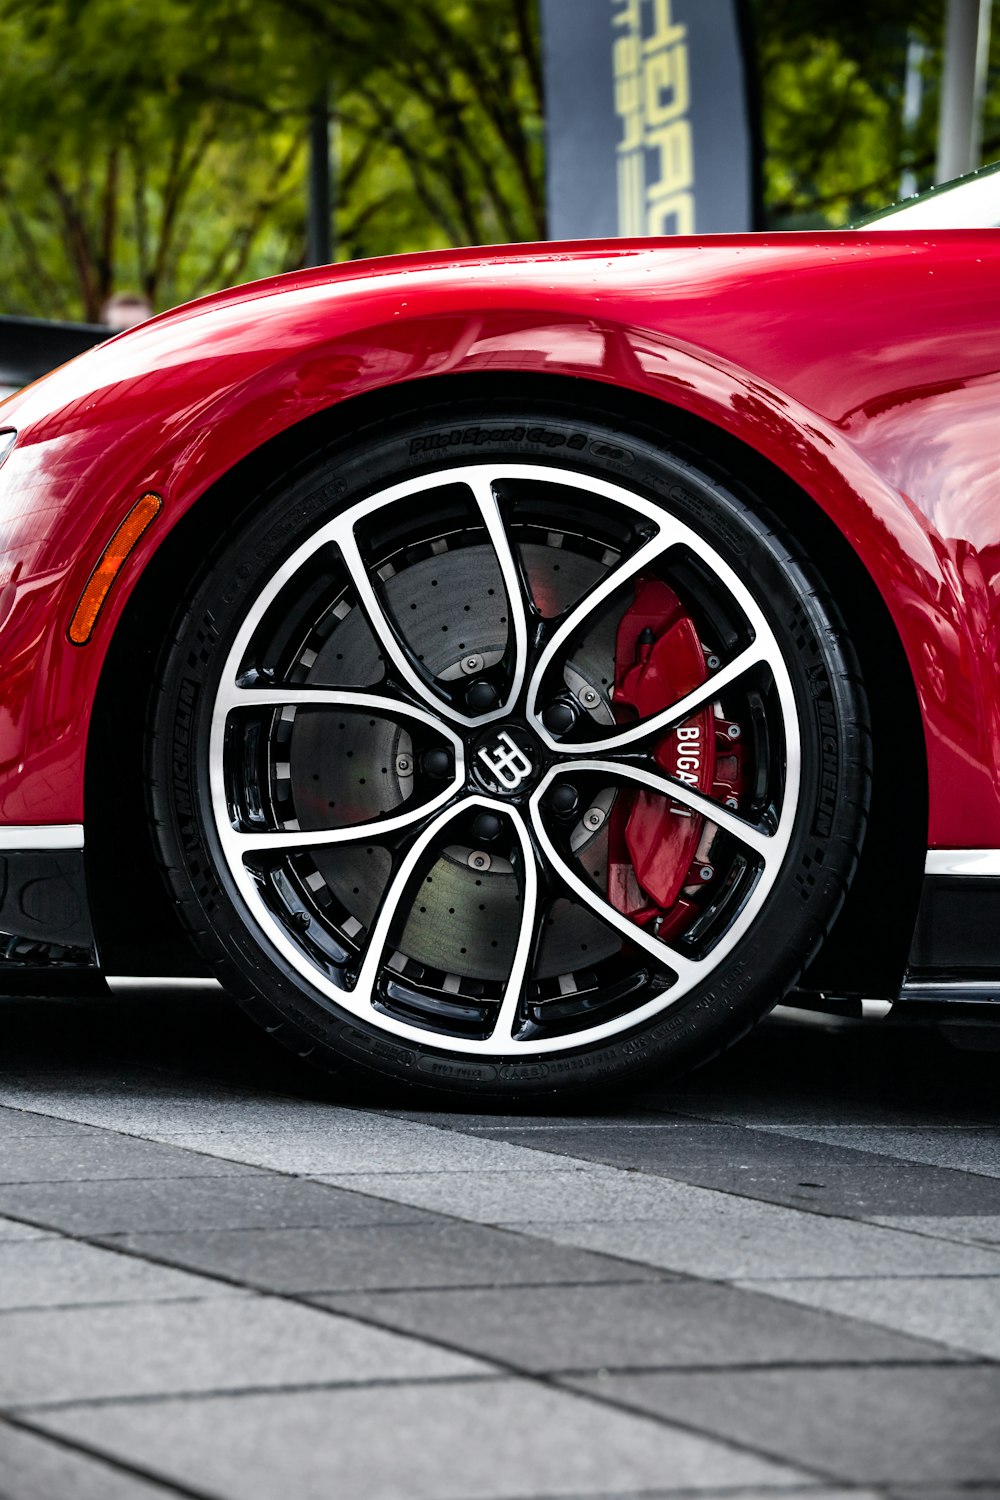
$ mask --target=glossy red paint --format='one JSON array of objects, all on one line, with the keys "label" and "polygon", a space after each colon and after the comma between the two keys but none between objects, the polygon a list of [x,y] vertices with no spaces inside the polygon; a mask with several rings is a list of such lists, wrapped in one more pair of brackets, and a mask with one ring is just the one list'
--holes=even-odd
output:
[{"label": "glossy red paint", "polygon": [[[501,370],[565,375],[640,392],[709,420],[777,465],[828,514],[861,558],[892,613],[916,682],[927,737],[931,845],[1000,847],[1000,514],[995,449],[1000,353],[1000,231],[874,232],[555,245],[441,253],[314,271],[231,291],[166,314],[86,354],[0,406],[0,427],[17,427],[20,440],[0,472],[0,823],[83,821],[83,767],[90,710],[108,645],[130,591],[169,529],[238,460],[310,415],[388,385]],[[94,563],[130,506],[147,489],[164,495],[164,509],[119,577],[89,646],[70,646],[66,627]]]}]

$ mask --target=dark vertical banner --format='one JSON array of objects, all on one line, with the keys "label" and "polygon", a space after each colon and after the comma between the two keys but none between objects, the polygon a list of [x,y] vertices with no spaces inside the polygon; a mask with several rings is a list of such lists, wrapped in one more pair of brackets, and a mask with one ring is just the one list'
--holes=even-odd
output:
[{"label": "dark vertical banner", "polygon": [[546,92],[549,231],[553,238],[690,234],[745,231],[755,227],[757,133],[742,0],[541,0]]}]

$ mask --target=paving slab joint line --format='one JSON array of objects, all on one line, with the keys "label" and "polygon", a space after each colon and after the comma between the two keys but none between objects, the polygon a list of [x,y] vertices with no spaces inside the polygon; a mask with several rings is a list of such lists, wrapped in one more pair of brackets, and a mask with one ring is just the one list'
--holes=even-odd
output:
[{"label": "paving slab joint line", "polygon": [[[833,1489],[840,1493],[884,1494],[891,1500],[886,1485],[849,1480],[839,1482],[834,1486],[821,1482],[811,1483],[807,1478],[780,1483],[757,1482],[750,1484],[704,1488],[662,1488],[609,1492],[606,1488],[596,1491],[577,1491],[571,1496],[549,1492],[545,1494],[493,1496],[489,1500],[757,1500],[763,1496],[779,1500],[788,1493],[826,1495]],[[459,1496],[459,1500],[482,1500],[482,1495]],[[995,1489],[993,1481],[986,1481],[986,1486]],[[914,1487],[907,1481],[907,1489]]]},{"label": "paving slab joint line", "polygon": [[[340,1171],[334,1174],[328,1171],[308,1173],[292,1173],[273,1168],[261,1168],[257,1170],[271,1170],[300,1179],[323,1182],[333,1175],[340,1179],[356,1176],[365,1177],[388,1175],[395,1177],[414,1177],[432,1175],[443,1175],[449,1177],[480,1177],[484,1175],[482,1167],[437,1169],[422,1167],[407,1169],[395,1167],[381,1172],[366,1168]],[[560,1160],[570,1164],[566,1169],[552,1168],[553,1173],[558,1170],[570,1170],[583,1174],[595,1168],[613,1171],[627,1170],[635,1175],[659,1176],[659,1174],[641,1174],[638,1169],[615,1168],[583,1158],[560,1156]],[[507,1168],[500,1170],[514,1176],[526,1168]],[[558,1157],[559,1153],[549,1152],[536,1152],[541,1156]],[[204,1153],[216,1160],[231,1160],[230,1158],[212,1157],[210,1153]],[[195,1148],[184,1146],[175,1149],[194,1150]],[[518,1148],[533,1151],[532,1147],[527,1146]]]},{"label": "paving slab joint line", "polygon": [[[677,1179],[665,1179],[656,1174],[634,1174],[689,1187],[708,1193],[736,1197],[740,1202],[755,1203],[817,1218],[831,1219],[838,1223],[863,1225],[889,1234],[928,1240],[934,1244],[945,1243],[962,1248],[971,1248],[997,1255],[1000,1262],[1000,1241],[971,1241],[928,1229],[894,1225],[884,1222],[888,1216],[865,1218],[823,1212],[798,1205],[792,1205],[769,1199],[751,1199],[716,1188],[705,1188]],[[548,1237],[541,1232],[549,1221],[541,1220],[464,1220],[441,1209],[426,1210],[465,1222],[480,1224],[485,1227],[523,1234],[547,1243]],[[728,1286],[751,1280],[833,1280],[874,1279],[864,1275],[838,1277],[833,1275],[798,1277],[786,1276],[770,1278],[731,1277],[696,1275],[664,1268],[679,1279],[696,1280],[705,1284]],[[987,1279],[1000,1274],[1000,1263],[996,1272],[966,1273],[900,1273],[877,1278],[882,1280],[923,1279],[930,1275],[959,1279],[960,1275]],[[588,1253],[602,1255],[649,1267],[650,1262],[639,1259],[623,1249],[614,1252],[588,1248]],[[567,1223],[578,1229],[592,1225],[603,1227],[608,1221],[599,1218],[567,1221],[551,1221],[555,1223]],[[659,1219],[637,1217],[626,1221],[633,1224],[656,1224]],[[329,1184],[329,1177],[315,1179]],[[568,1242],[558,1240],[551,1242],[561,1245]],[[533,1225],[539,1232],[528,1233]],[[401,1202],[395,1199],[381,1199],[388,1202]],[[343,1191],[355,1191],[346,1187]]]},{"label": "paving slab joint line", "polygon": [[[211,1227],[207,1230],[194,1230],[190,1227],[178,1229],[162,1228],[147,1229],[99,1230],[90,1231],[104,1248],[117,1249],[116,1241],[133,1234],[148,1234],[165,1239],[176,1238],[196,1232],[223,1233],[230,1235],[248,1235],[272,1232],[325,1231],[333,1227],[328,1223],[297,1223],[293,1225],[268,1223],[253,1225],[226,1225]],[[419,1217],[411,1219],[403,1218],[365,1223],[346,1224],[338,1227],[359,1229],[374,1228],[408,1228],[425,1224],[428,1216],[437,1214],[435,1210],[414,1209]],[[379,1204],[392,1201],[357,1193],[349,1189],[338,1190],[334,1186],[333,1192],[342,1191],[356,1197],[366,1197]],[[71,1232],[50,1227],[48,1238]],[[5,1210],[0,1213],[0,1218],[14,1217]],[[130,1182],[142,1182],[155,1179],[124,1179]],[[157,1182],[193,1179],[171,1179],[155,1178]],[[100,1182],[119,1181],[123,1179],[100,1179]],[[669,1277],[672,1273],[664,1269],[664,1276]],[[36,1186],[22,1183],[16,1186]],[[461,1220],[457,1222],[468,1223],[473,1221]],[[607,1252],[589,1252],[598,1255]],[[43,1186],[55,1185],[47,1182]]]},{"label": "paving slab joint line", "polygon": [[[991,1241],[959,1238],[953,1232],[949,1233],[943,1227],[939,1230],[928,1227],[917,1228],[910,1225],[896,1226],[885,1220],[894,1217],[905,1218],[922,1216],[898,1215],[884,1215],[863,1218],[850,1221],[869,1225],[876,1228],[887,1229],[891,1232],[911,1234],[938,1243],[945,1243],[963,1247],[971,1246],[974,1248],[1000,1254],[1000,1241],[996,1240]],[[945,1225],[951,1217],[981,1217],[974,1215],[968,1216],[956,1215],[924,1216],[922,1217],[940,1217]],[[989,1481],[995,1486],[996,1482]]]},{"label": "paving slab joint line", "polygon": [[[241,1173],[227,1174],[186,1173],[166,1174],[147,1177],[125,1177],[103,1176],[96,1178],[77,1177],[67,1178],[48,1178],[31,1180],[19,1179],[12,1180],[0,1177],[0,1188],[16,1188],[30,1186],[43,1186],[75,1185],[87,1183],[100,1184],[111,1182],[139,1182],[212,1181],[218,1178],[259,1177],[268,1174],[291,1178],[295,1180],[311,1180],[296,1174],[289,1174],[234,1161],[230,1159],[209,1156],[210,1160],[225,1161],[230,1164],[239,1166],[244,1169]],[[3,1217],[11,1218],[16,1216],[4,1213]],[[148,1138],[124,1137],[132,1140]],[[192,1152],[190,1154],[200,1156],[205,1154]],[[148,1142],[152,1144],[163,1144],[159,1142]],[[177,1146],[177,1150],[188,1150]]]},{"label": "paving slab joint line", "polygon": [[793,1361],[787,1360],[747,1361],[736,1363],[614,1365],[609,1363],[598,1367],[566,1367],[544,1372],[550,1379],[559,1381],[604,1376],[673,1374],[684,1376],[699,1374],[733,1374],[766,1371],[797,1373],[809,1371],[880,1370],[988,1369],[993,1368],[999,1361],[984,1356],[980,1357],[932,1360],[894,1359]]},{"label": "paving slab joint line", "polygon": [[[792,1461],[780,1453],[745,1443],[677,1418],[666,1418],[633,1405],[622,1399],[563,1385],[546,1373],[525,1368],[492,1356],[488,1361],[496,1372],[563,1394],[571,1393],[575,1399],[623,1411],[642,1420],[667,1429],[686,1431],[737,1453],[748,1454],[787,1467],[827,1484],[838,1483],[837,1476],[814,1466]],[[352,1310],[327,1309],[315,1303],[303,1301],[298,1294],[276,1291],[262,1293],[233,1278],[217,1272],[193,1272],[207,1280],[241,1287],[252,1295],[259,1295],[305,1307],[319,1314],[348,1320],[452,1353],[474,1358],[483,1357],[457,1344],[426,1335],[406,1334]],[[134,1252],[124,1247],[119,1252],[144,1261],[176,1268],[177,1264],[147,1253]],[[88,1235],[66,1233],[63,1237],[87,1244],[95,1243]],[[217,1500],[217,1497],[196,1496],[194,1500]],[[16,1222],[34,1222],[8,1214]],[[167,1399],[167,1392],[159,1399]]]},{"label": "paving slab joint line", "polygon": [[[986,1490],[992,1494],[996,1493],[998,1481],[997,1477],[987,1479],[964,1479],[944,1481],[950,1490],[973,1495],[980,1491]],[[933,1493],[940,1493],[942,1486],[942,1480],[911,1480],[899,1481],[879,1481],[880,1487],[890,1492],[904,1490],[908,1493],[915,1490],[927,1490]]]},{"label": "paving slab joint line", "polygon": [[[876,1486],[843,1479],[832,1470],[825,1470],[812,1463],[761,1447],[738,1442],[732,1438],[675,1416],[661,1419],[664,1426],[688,1432],[739,1452],[761,1457],[813,1479],[817,1486],[833,1489],[858,1488],[869,1492],[875,1487],[887,1492],[898,1486],[894,1482],[881,1482]],[[598,1402],[638,1417],[648,1417],[652,1414],[646,1409],[623,1398],[610,1399],[605,1397]],[[575,1386],[568,1386],[578,1395],[591,1394]],[[791,1480],[786,1488],[795,1488],[795,1483]],[[800,1484],[799,1489],[808,1486]]]},{"label": "paving slab joint line", "polygon": [[[111,1309],[145,1305],[172,1306],[179,1304],[197,1304],[210,1299],[198,1295],[149,1297],[139,1295],[127,1301],[115,1300],[77,1301],[65,1303],[33,1303],[0,1307],[0,1321],[6,1316],[66,1311]],[[240,1288],[250,1296],[260,1293],[260,1287],[248,1286]],[[188,1275],[199,1275],[202,1273],[187,1271]],[[182,1269],[175,1265],[168,1268],[176,1270]],[[636,1284],[630,1282],[622,1284],[631,1285]],[[97,1245],[93,1248],[105,1248]]]},{"label": "paving slab joint line", "polygon": [[177,1495],[186,1500],[220,1500],[218,1493],[192,1488],[174,1479],[167,1478],[158,1471],[147,1469],[81,1440],[54,1433],[34,1423],[28,1418],[10,1413],[0,1414],[0,1422],[27,1433],[66,1451],[95,1461],[110,1469],[162,1488],[167,1495]]},{"label": "paving slab joint line", "polygon": [[53,1412],[67,1409],[154,1405],[167,1400],[191,1402],[258,1396],[272,1397],[344,1390],[384,1389],[411,1386],[488,1384],[509,1381],[510,1377],[506,1371],[499,1369],[464,1375],[444,1375],[377,1377],[361,1380],[340,1380],[284,1383],[280,1385],[251,1385],[213,1389],[175,1390],[94,1397],[76,1397],[50,1401],[33,1401],[22,1405],[14,1404],[0,1409],[0,1417],[19,1416],[33,1412]]},{"label": "paving slab joint line", "polygon": [[[316,1297],[362,1295],[387,1297],[429,1293],[492,1291],[499,1290],[496,1280],[481,1283],[455,1282],[436,1285],[403,1286],[393,1285],[381,1287],[377,1286],[296,1288],[294,1296],[305,1299]],[[697,1277],[667,1274],[640,1279],[619,1277],[597,1280],[547,1280],[542,1282],[519,1280],[514,1285],[518,1291],[531,1290],[550,1290],[572,1288],[588,1289],[614,1287],[651,1287],[661,1285],[673,1286],[685,1282],[701,1282]],[[256,1282],[255,1287],[259,1290],[261,1284]],[[599,1254],[587,1250],[587,1254]]]},{"label": "paving slab joint line", "polygon": [[[929,1271],[918,1272],[835,1274],[812,1275],[750,1276],[741,1275],[731,1278],[726,1284],[737,1285],[742,1288],[750,1284],[764,1288],[774,1282],[782,1283],[799,1281],[846,1282],[865,1282],[896,1283],[910,1281],[994,1281],[1000,1279],[1000,1261],[996,1270],[977,1272]],[[709,1278],[687,1277],[693,1280],[709,1280]]]}]

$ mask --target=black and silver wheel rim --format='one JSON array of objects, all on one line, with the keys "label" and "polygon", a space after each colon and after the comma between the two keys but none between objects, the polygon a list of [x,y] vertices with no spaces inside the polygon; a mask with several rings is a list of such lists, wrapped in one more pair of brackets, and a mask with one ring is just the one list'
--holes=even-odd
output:
[{"label": "black and silver wheel rim", "polygon": [[642,1026],[707,982],[756,923],[785,862],[799,805],[800,729],[792,678],[765,608],[719,552],[686,523],[634,491],[564,467],[497,462],[440,470],[375,492],[315,530],[273,573],[247,609],[223,668],[212,706],[208,783],[221,869],[248,925],[316,1001],[402,1042],[510,1061],[597,1044]]}]

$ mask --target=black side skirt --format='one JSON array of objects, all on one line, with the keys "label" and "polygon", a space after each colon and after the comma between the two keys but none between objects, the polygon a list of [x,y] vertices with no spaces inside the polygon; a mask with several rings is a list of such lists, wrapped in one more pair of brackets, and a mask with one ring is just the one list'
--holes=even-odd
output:
[{"label": "black side skirt", "polygon": [[5,852],[0,856],[0,995],[106,994],[106,987],[99,974],[99,961],[89,906],[82,850],[33,850]]}]

